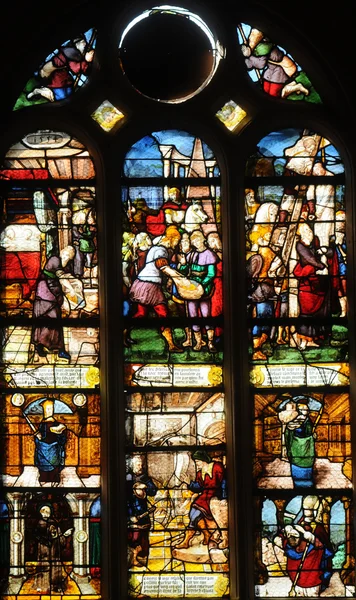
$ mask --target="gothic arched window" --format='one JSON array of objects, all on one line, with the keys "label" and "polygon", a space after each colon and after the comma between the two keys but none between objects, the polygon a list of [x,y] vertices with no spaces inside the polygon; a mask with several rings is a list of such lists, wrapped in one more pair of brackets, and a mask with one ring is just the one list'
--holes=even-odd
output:
[{"label": "gothic arched window", "polygon": [[351,424],[352,362],[349,357],[350,297],[352,290],[352,208],[348,136],[337,128],[339,109],[307,46],[303,53],[275,15],[244,9],[204,9],[189,1],[182,7],[128,3],[99,18],[93,11],[54,29],[51,44],[44,38],[18,79],[14,77],[4,106],[0,166],[1,229],[0,238],[2,464],[0,504],[0,592],[7,600],[59,596],[84,600],[113,597],[188,598],[320,596],[343,597],[355,595]]}]

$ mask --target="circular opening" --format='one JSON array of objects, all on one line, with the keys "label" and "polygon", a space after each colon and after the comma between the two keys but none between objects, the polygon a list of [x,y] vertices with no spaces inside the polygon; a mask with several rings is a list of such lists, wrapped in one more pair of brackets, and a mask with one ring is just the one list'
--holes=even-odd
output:
[{"label": "circular opening", "polygon": [[200,17],[184,9],[165,6],[161,6],[144,12],[129,23],[123,34],[119,44],[122,67],[125,74],[135,89],[146,96],[159,101],[171,103],[183,102],[200,92],[210,81],[215,72],[223,53],[220,43],[214,37],[210,30]]}]

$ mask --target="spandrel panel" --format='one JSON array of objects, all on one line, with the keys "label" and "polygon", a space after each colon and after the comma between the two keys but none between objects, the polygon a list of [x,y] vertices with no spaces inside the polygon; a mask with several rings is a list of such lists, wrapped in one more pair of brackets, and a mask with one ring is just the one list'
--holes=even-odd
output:
[{"label": "spandrel panel", "polygon": [[318,488],[323,489],[332,488],[343,489],[352,487],[351,437],[350,414],[350,401],[348,392],[320,393],[315,392],[303,393],[293,391],[277,394],[254,393],[254,479],[256,487],[264,489]]},{"label": "spandrel panel", "polygon": [[85,32],[78,32],[77,36],[65,42],[46,57],[27,82],[25,87],[16,102],[13,110],[44,103],[53,103],[72,98],[73,94],[86,83],[90,75],[94,58],[97,34],[95,29],[90,29]]},{"label": "spandrel panel", "polygon": [[[2,362],[1,373],[2,385],[6,387],[43,388],[93,388],[99,385],[98,351],[99,347],[99,328],[87,327],[63,327],[60,318],[46,321],[37,320],[32,322],[32,327],[26,326],[10,326],[2,330]],[[49,351],[38,347],[40,342],[48,339],[52,340]]]},{"label": "spandrel panel", "polygon": [[270,97],[297,102],[303,102],[321,104],[321,99],[306,73],[286,50],[277,44],[264,32],[246,23],[240,23],[237,27],[238,39],[247,71],[252,81],[266,94]]},{"label": "spandrel panel", "polygon": [[173,597],[216,597],[225,596],[228,592],[228,532],[227,493],[224,452],[200,449],[159,452],[146,451],[127,456],[127,491],[129,591],[130,596],[138,596],[144,593],[149,597],[161,597],[169,595]]},{"label": "spandrel panel", "polygon": [[220,392],[184,392],[164,393],[154,392],[145,394],[135,393],[128,396],[126,414],[126,432],[128,445],[143,446],[152,445],[156,446],[185,445],[217,445],[226,443],[225,428],[224,394]]},{"label": "spandrel panel", "polygon": [[11,394],[4,394],[1,403],[2,423],[0,439],[1,446],[4,450],[3,454],[1,482],[4,487],[29,488],[51,485],[67,488],[97,488],[100,483],[100,398],[98,394],[80,392],[72,393],[25,394],[17,392]]},{"label": "spandrel panel", "polygon": [[346,495],[333,495],[323,496],[306,494],[295,496],[266,496],[255,499],[255,563],[257,567],[255,583],[255,593],[260,597],[286,597],[290,596],[343,597],[353,595],[355,591],[355,579],[353,567],[353,533],[352,529],[353,515],[353,508],[350,497]]},{"label": "spandrel panel", "polygon": [[9,491],[2,496],[0,503],[0,524],[2,535],[2,590],[3,598],[39,598],[57,595],[79,598],[83,596],[97,600],[100,596],[101,555],[100,495],[96,492],[66,492],[53,490],[18,492]]},{"label": "spandrel panel", "polygon": [[0,286],[1,303],[0,308],[2,316],[17,317],[63,316],[74,318],[98,316],[98,280],[97,233],[95,203],[95,187],[70,187],[65,189],[52,186],[38,190],[15,187],[4,197],[4,220],[0,235]]}]

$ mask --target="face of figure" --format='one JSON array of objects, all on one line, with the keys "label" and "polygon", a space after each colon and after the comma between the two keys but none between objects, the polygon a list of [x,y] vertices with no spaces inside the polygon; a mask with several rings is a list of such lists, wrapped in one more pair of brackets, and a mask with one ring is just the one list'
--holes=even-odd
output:
[{"label": "face of figure", "polygon": [[136,238],[135,238],[133,246],[135,249],[139,249],[143,251],[146,250],[152,246],[152,242],[150,237],[149,236],[146,232],[142,232],[138,234],[137,234]]},{"label": "face of figure", "polygon": [[44,520],[48,520],[51,515],[51,510],[49,506],[45,506],[41,507],[40,511],[39,511],[41,515]]},{"label": "face of figure", "polygon": [[180,243],[182,252],[184,253],[188,253],[190,249],[190,242],[189,235],[185,233],[182,236],[181,242]]},{"label": "face of figure", "polygon": [[199,231],[196,231],[191,237],[191,243],[193,247],[194,247],[198,250],[203,250],[205,246],[205,239],[203,233]]},{"label": "face of figure", "polygon": [[180,241],[180,238],[178,237],[174,237],[170,238],[170,243],[169,245],[171,249],[172,249],[176,248]]},{"label": "face of figure", "polygon": [[169,191],[169,199],[178,204],[180,204],[180,194],[178,189],[176,188],[171,188]]},{"label": "face of figure", "polygon": [[132,464],[131,462],[132,468],[132,470],[134,474],[141,474],[143,471],[143,458],[140,456],[134,456],[132,459]]},{"label": "face of figure", "polygon": [[314,236],[313,232],[310,227],[306,224],[305,224],[300,227],[300,232],[301,238],[303,241],[305,243],[309,245],[310,245],[312,241]]},{"label": "face of figure", "polygon": [[146,487],[142,486],[135,486],[134,489],[134,493],[137,497],[142,499],[146,498]]},{"label": "face of figure", "polygon": [[69,262],[69,261],[73,259],[75,255],[75,251],[73,247],[72,246],[68,246],[62,250],[60,254],[62,266],[65,267]]},{"label": "face of figure", "polygon": [[86,41],[83,39],[80,40],[75,43],[76,47],[81,53],[82,54],[84,54],[86,46]]},{"label": "face of figure", "polygon": [[245,198],[246,204],[251,207],[256,203],[254,191],[252,190],[250,190],[246,193]]},{"label": "face of figure", "polygon": [[309,410],[307,406],[301,406],[297,408],[299,409],[298,410],[299,414],[304,416],[304,417],[308,416],[309,412]]},{"label": "face of figure", "polygon": [[211,233],[210,235],[209,233],[207,240],[209,248],[217,250],[221,250],[222,248],[221,240],[220,239],[218,234],[216,233]]},{"label": "face of figure", "polygon": [[298,545],[300,541],[300,535],[294,535],[290,534],[288,537],[288,542],[290,546],[294,547],[298,546]]},{"label": "face of figure", "polygon": [[303,508],[304,518],[305,516],[306,520],[312,520],[314,516],[314,510],[312,509],[307,508]]}]

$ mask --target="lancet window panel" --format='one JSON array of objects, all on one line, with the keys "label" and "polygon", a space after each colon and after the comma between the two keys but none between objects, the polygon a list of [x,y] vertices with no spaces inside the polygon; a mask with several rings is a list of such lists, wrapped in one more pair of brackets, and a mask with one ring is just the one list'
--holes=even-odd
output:
[{"label": "lancet window panel", "polygon": [[330,596],[347,596],[354,591],[352,564],[353,533],[351,525],[352,513],[352,477],[346,272],[347,268],[346,223],[344,167],[338,151],[329,139],[311,130],[286,129],[273,132],[262,139],[247,164],[245,197],[246,219],[246,267],[247,273],[251,401],[254,407],[254,432],[253,475],[255,490],[255,557],[257,568],[255,590],[257,595],[279,597],[304,594]]},{"label": "lancet window panel", "polygon": [[225,596],[229,590],[225,409],[223,374],[223,304],[221,207],[219,168],[211,149],[200,139],[188,133],[174,130],[153,133],[133,145],[125,157],[122,197],[124,231],[122,257],[124,292],[123,312],[125,327],[123,332],[126,398],[126,460],[129,590],[130,596],[215,597]]},{"label": "lancet window panel", "polygon": [[95,169],[88,151],[79,141],[65,132],[41,129],[28,134],[10,147],[0,167],[2,222],[0,237],[1,314],[2,318],[1,380],[4,391],[1,402],[2,425],[0,437],[3,450],[1,470],[3,527],[1,532],[4,557],[1,594],[5,597],[40,596],[52,594],[99,597],[101,579],[100,542],[101,439],[99,373],[98,251],[97,242]]}]

